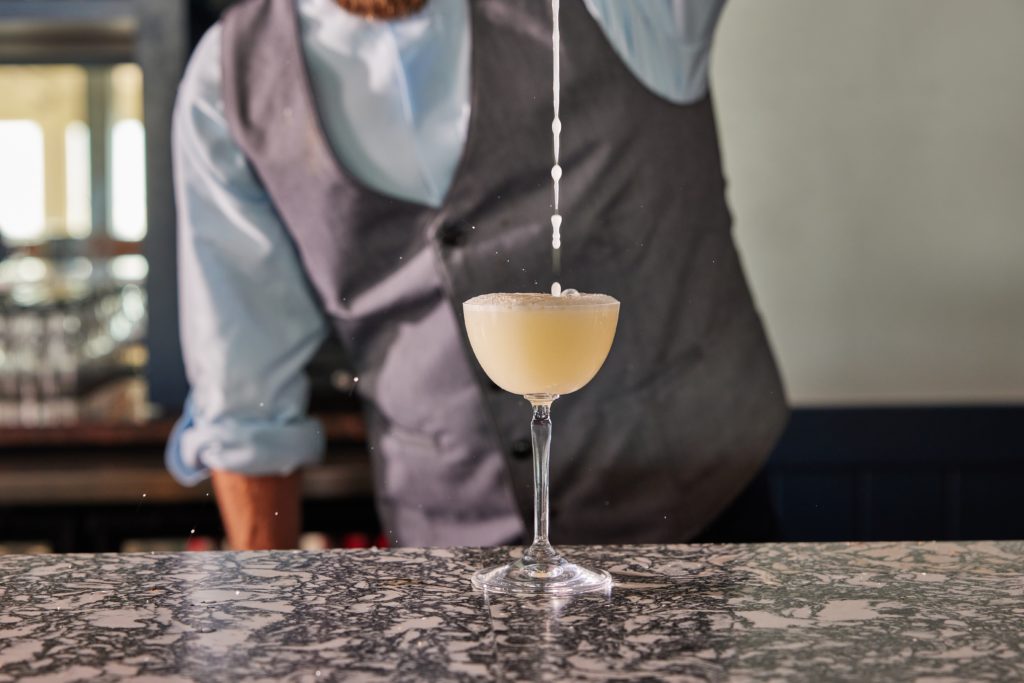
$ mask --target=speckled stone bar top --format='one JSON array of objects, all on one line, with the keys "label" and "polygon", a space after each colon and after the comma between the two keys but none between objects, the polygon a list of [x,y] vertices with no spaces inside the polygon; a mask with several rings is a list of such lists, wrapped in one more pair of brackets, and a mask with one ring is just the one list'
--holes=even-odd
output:
[{"label": "speckled stone bar top", "polygon": [[971,681],[1024,679],[1024,542],[958,543],[806,544],[697,546],[565,547],[568,557],[610,570],[616,581],[611,593],[558,601],[486,596],[471,589],[468,576],[475,568],[501,560],[504,551],[471,549],[431,550],[0,556],[0,681],[116,680],[287,681],[368,680],[866,680]]}]

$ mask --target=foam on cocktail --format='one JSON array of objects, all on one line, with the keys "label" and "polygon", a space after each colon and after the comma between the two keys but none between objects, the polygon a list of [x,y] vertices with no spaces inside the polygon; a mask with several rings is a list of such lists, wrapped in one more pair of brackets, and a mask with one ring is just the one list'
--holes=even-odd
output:
[{"label": "foam on cocktail", "polygon": [[467,300],[463,305],[467,307],[491,307],[523,309],[538,308],[573,308],[591,306],[618,306],[619,302],[615,298],[608,295],[595,293],[580,293],[573,290],[566,290],[558,295],[554,295],[543,293],[493,293],[480,295]]},{"label": "foam on cocktail", "polygon": [[577,293],[555,296],[539,293],[491,293],[465,301],[464,308],[468,336],[475,355],[489,378],[506,391],[522,395],[563,395],[580,389],[594,377],[609,353],[618,320],[619,302],[609,295]]}]

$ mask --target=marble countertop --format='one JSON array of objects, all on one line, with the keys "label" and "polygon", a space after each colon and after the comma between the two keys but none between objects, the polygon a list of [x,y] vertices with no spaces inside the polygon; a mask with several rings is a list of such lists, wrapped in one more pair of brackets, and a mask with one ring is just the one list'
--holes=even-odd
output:
[{"label": "marble countertop", "polygon": [[0,681],[215,680],[317,681],[340,680],[868,680],[971,681],[1024,679],[1024,542],[937,543],[701,545],[564,548],[568,558],[608,569],[616,581],[611,593],[558,601],[486,596],[469,588],[471,570],[500,560],[503,550],[428,550],[0,556]]}]

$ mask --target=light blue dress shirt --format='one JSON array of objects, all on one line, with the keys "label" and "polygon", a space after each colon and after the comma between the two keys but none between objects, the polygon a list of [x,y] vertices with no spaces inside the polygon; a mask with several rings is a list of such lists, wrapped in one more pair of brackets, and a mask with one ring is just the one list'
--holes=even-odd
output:
[{"label": "light blue dress shirt", "polygon": [[[286,232],[269,199],[231,135],[225,117],[221,91],[220,26],[213,27],[198,44],[181,83],[173,121],[174,176],[178,216],[179,287],[183,352],[191,390],[184,414],[174,430],[166,452],[167,467],[178,481],[189,486],[205,479],[211,468],[256,475],[285,474],[321,458],[325,442],[319,424],[306,415],[309,387],[303,369],[328,333],[328,326],[311,292]],[[372,21],[344,12],[334,0],[296,0],[302,33],[302,44],[316,99],[332,147],[350,172],[381,193],[438,207],[450,184],[465,140],[470,111],[469,83],[471,30],[467,0],[430,0],[420,13],[395,21]],[[639,80],[657,94],[677,103],[693,102],[705,95],[712,33],[725,0],[583,0],[618,55]]]}]

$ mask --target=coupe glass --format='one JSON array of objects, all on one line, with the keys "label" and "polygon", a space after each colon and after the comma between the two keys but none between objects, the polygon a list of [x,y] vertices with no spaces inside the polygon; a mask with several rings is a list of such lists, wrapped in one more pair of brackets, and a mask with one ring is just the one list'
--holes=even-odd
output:
[{"label": "coupe glass", "polygon": [[571,290],[557,297],[545,294],[487,294],[466,301],[463,305],[468,336],[476,358],[490,379],[506,391],[524,396],[534,408],[531,426],[534,473],[534,540],[519,560],[476,572],[471,581],[476,588],[499,593],[556,595],[560,596],[607,590],[612,585],[608,572],[583,568],[564,559],[549,543],[549,465],[551,434],[551,406],[558,397],[582,388],[596,375],[610,351],[618,319],[619,302],[612,297],[598,294],[575,294]]}]

